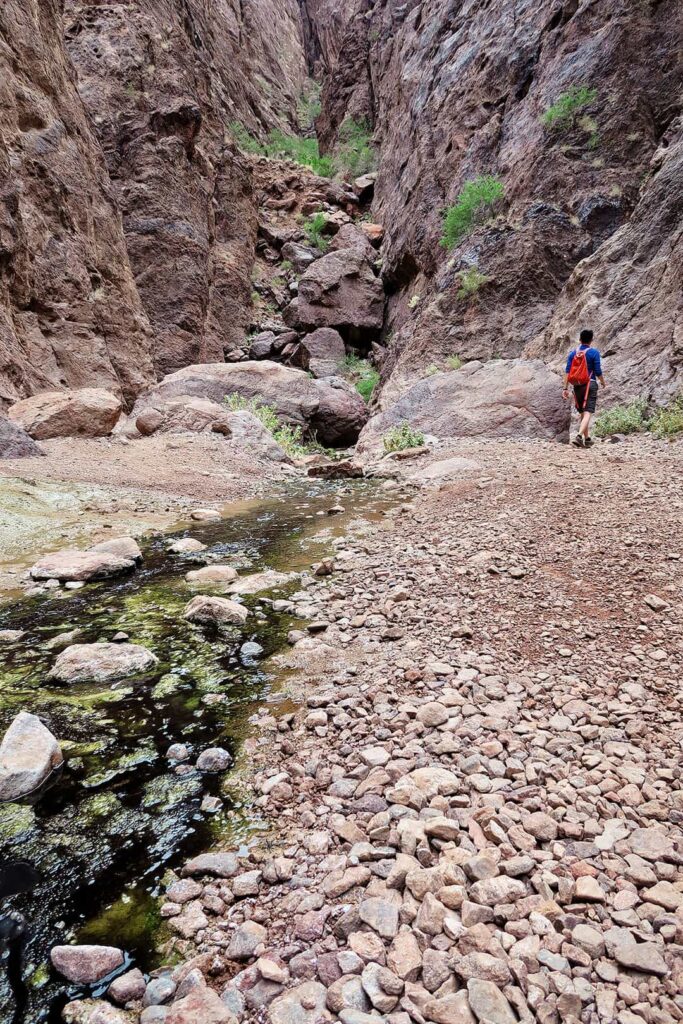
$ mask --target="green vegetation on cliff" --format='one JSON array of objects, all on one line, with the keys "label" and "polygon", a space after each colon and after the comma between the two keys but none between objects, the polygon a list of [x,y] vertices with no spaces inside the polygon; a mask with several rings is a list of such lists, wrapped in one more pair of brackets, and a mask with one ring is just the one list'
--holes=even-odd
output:
[{"label": "green vegetation on cliff", "polygon": [[485,221],[493,215],[496,205],[504,196],[504,187],[502,182],[493,176],[487,175],[466,182],[459,194],[455,204],[447,208],[445,213],[441,243],[446,249],[451,249],[470,234],[476,225]]}]

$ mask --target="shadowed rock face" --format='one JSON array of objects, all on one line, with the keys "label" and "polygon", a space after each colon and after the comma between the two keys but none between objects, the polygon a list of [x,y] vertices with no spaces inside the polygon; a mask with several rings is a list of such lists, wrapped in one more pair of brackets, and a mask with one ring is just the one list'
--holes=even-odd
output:
[{"label": "shadowed rock face", "polygon": [[141,305],[129,265],[118,211],[100,149],[74,85],[73,71],[63,49],[60,4],[55,0],[5,0],[0,7],[0,404],[7,404],[39,390],[88,385],[107,388],[129,399],[153,378],[149,322]]},{"label": "shadowed rock face", "polygon": [[[391,298],[388,322],[394,333],[382,374],[408,378],[451,354],[483,359],[541,353],[555,359],[588,318],[609,354],[605,368],[626,394],[636,365],[642,385],[655,395],[671,393],[681,381],[679,228],[673,210],[680,200],[677,148],[683,28],[680,7],[674,0],[635,5],[624,0],[607,0],[600,4],[517,2],[458,4],[443,0],[397,5],[389,0],[349,0],[342,23],[329,19],[318,35],[329,67],[318,128],[325,145],[332,145],[345,116],[366,116],[374,128],[381,156],[372,214],[384,224],[383,273]],[[465,181],[490,173],[503,181],[506,196],[488,223],[481,224],[449,254],[439,245],[444,208],[455,201]],[[547,129],[540,120],[545,111],[573,85],[596,89],[596,99],[563,128]],[[489,279],[474,296],[460,297],[461,273],[471,267]],[[309,21],[326,18],[324,0],[308,0]],[[407,307],[413,294],[421,296],[418,307]],[[668,151],[652,159],[659,147],[668,142]]]},{"label": "shadowed rock face", "polygon": [[242,342],[248,326],[257,221],[256,200],[248,167],[231,140],[229,125],[237,120],[252,129],[295,121],[297,100],[306,74],[298,4],[293,0],[279,4],[276,18],[269,0],[246,4],[230,0],[207,4],[194,0],[181,4],[160,0],[135,5],[97,4],[68,0],[64,8],[67,49],[78,73],[80,95],[94,122],[122,213],[126,243],[142,301],[155,331],[154,362],[159,376],[196,362],[222,361],[224,352]]}]

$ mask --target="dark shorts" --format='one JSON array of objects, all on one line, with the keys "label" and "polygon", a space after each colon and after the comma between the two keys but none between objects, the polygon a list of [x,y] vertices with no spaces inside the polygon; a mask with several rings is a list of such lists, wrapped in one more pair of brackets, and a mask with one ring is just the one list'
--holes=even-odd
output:
[{"label": "dark shorts", "polygon": [[581,413],[587,412],[591,413],[595,413],[598,393],[598,384],[597,380],[591,380],[587,390],[586,385],[574,385],[574,392],[576,408]]}]

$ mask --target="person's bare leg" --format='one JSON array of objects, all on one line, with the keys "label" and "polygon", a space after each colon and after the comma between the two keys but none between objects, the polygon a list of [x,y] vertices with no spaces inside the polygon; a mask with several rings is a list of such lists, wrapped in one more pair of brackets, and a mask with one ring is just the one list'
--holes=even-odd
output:
[{"label": "person's bare leg", "polygon": [[583,435],[584,439],[589,438],[590,422],[591,424],[592,414],[589,412],[584,412],[582,416],[579,429],[579,433]]}]

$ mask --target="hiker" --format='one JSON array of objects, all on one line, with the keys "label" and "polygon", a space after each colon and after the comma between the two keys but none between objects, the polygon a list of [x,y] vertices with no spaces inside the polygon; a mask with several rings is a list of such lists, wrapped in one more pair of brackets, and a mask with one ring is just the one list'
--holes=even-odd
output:
[{"label": "hiker", "polygon": [[606,384],[602,373],[600,352],[592,346],[593,330],[585,329],[580,332],[580,345],[570,352],[567,360],[563,391],[565,401],[569,396],[569,385],[573,386],[575,404],[581,418],[577,435],[572,440],[573,445],[580,448],[588,448],[594,444],[590,436],[590,425],[592,417],[596,410],[598,383],[604,388]]}]

